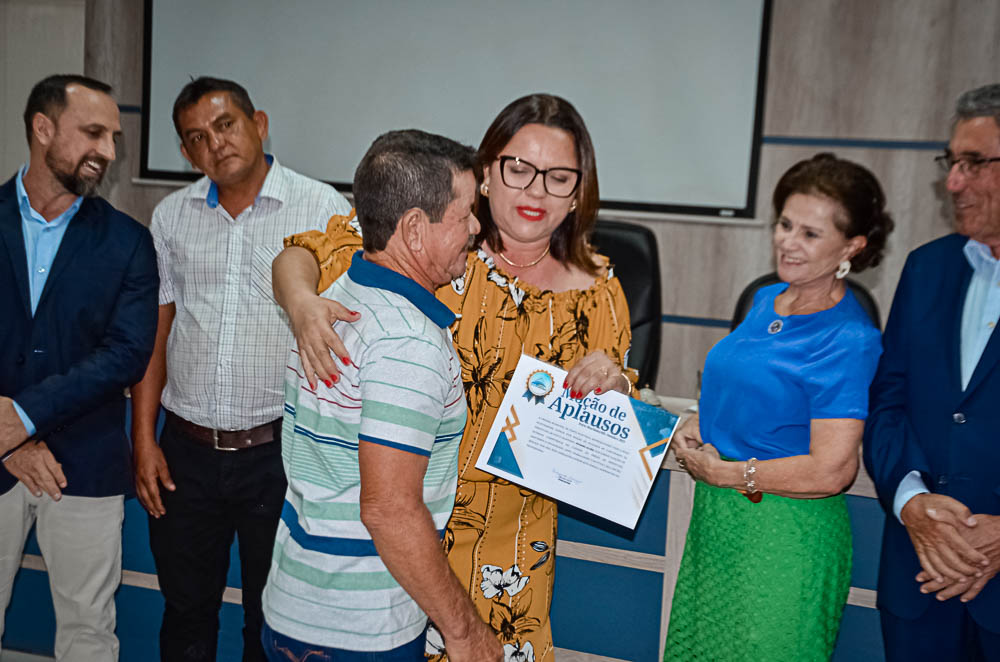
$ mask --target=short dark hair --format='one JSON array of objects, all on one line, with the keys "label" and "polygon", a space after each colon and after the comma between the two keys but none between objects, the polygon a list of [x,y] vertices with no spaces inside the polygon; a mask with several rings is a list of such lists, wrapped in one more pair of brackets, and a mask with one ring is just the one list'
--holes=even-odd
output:
[{"label": "short dark hair", "polygon": [[[595,223],[600,201],[594,149],[590,135],[581,117],[572,104],[561,97],[539,93],[522,97],[512,102],[499,113],[485,133],[478,151],[477,176],[497,158],[516,133],[527,124],[536,124],[563,130],[573,137],[581,177],[574,197],[577,206],[551,235],[550,252],[560,262],[573,264],[590,274],[597,273],[588,239]],[[480,195],[477,203],[476,214],[482,227],[477,241],[486,241],[495,254],[504,250],[503,243],[485,197]]]},{"label": "short dark hair", "polygon": [[35,114],[42,113],[54,121],[58,118],[67,105],[66,94],[66,89],[69,85],[74,84],[89,88],[110,95],[112,89],[110,85],[89,77],[73,74],[59,74],[49,76],[35,84],[29,95],[23,116],[28,144],[30,146],[33,133],[32,124]]},{"label": "short dark hair", "polygon": [[383,134],[374,141],[364,156],[355,173],[353,185],[354,202],[362,234],[364,251],[375,252],[384,250],[391,236],[395,233],[398,221],[407,210],[414,208],[422,209],[434,223],[441,220],[448,206],[454,200],[453,175],[475,170],[475,150],[445,137],[416,130],[399,130]]},{"label": "short dark hair", "polygon": [[955,123],[980,117],[992,117],[999,128],[1000,126],[1000,84],[990,84],[964,92],[957,101],[956,106]]},{"label": "short dark hair", "polygon": [[820,153],[809,159],[801,161],[792,166],[780,179],[774,191],[773,204],[775,216],[780,216],[787,200],[792,194],[817,195],[825,197],[837,203],[846,214],[835,214],[834,224],[848,239],[861,235],[866,237],[868,243],[851,261],[851,271],[859,272],[869,267],[877,266],[881,261],[888,236],[894,228],[894,221],[885,208],[886,201],[882,187],[873,173],[861,165],[851,161],[838,158],[833,153]]},{"label": "short dark hair", "polygon": [[248,118],[252,118],[255,112],[255,108],[246,89],[238,83],[230,80],[201,76],[190,81],[182,89],[175,100],[172,112],[172,117],[176,132],[182,139],[179,117],[180,113],[190,107],[195,105],[207,94],[214,92],[224,92],[229,94],[232,101]]}]

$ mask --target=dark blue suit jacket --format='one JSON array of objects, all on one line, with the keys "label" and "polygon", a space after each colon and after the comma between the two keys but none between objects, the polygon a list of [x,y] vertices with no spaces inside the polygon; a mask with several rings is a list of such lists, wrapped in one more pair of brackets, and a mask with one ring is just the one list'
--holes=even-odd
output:
[{"label": "dark blue suit jacket", "polygon": [[[132,493],[129,443],[125,431],[125,387],[141,380],[153,348],[158,314],[158,280],[155,253],[148,229],[99,198],[86,198],[66,229],[33,318],[31,314],[26,256],[15,182],[13,178],[0,188],[0,379],[0,395],[11,397],[22,407],[37,427],[35,438],[45,441],[64,471],[68,482],[64,494],[96,497]],[[4,469],[0,469],[0,494],[9,490],[17,481]]]},{"label": "dark blue suit jacket", "polygon": [[[921,568],[907,532],[892,513],[893,498],[901,479],[912,470],[918,470],[930,491],[947,495],[965,504],[974,513],[1000,515],[1000,333],[993,333],[965,391],[961,389],[960,336],[963,306],[972,271],[962,251],[967,238],[955,233],[922,246],[909,255],[896,292],[884,334],[884,352],[871,390],[870,413],[866,424],[864,459],[886,513],[878,589],[878,606],[902,618],[916,618],[925,611],[933,596],[921,594],[914,578]],[[975,621],[992,631],[1000,631],[1000,577],[996,577],[968,606]]]}]

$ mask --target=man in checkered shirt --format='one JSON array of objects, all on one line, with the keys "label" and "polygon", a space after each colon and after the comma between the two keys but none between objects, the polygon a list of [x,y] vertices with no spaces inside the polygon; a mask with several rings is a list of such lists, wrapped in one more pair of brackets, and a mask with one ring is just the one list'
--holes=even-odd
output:
[{"label": "man in checkered shirt", "polygon": [[[204,177],[165,198],[154,210],[151,226],[160,273],[159,320],[155,351],[143,380],[133,388],[133,436],[137,494],[150,516],[150,542],[166,604],[160,634],[161,660],[215,660],[220,609],[234,536],[239,540],[244,616],[244,660],[264,660],[260,639],[262,620],[260,596],[269,569],[274,539],[286,488],[280,444],[284,372],[291,331],[271,292],[271,262],[282,247],[282,237],[307,228],[324,229],[331,215],[350,213],[350,205],[335,189],[289,170],[262,149],[268,134],[268,116],[253,107],[245,88],[231,81],[200,77],[185,85],[174,104],[173,117],[183,155]],[[161,401],[166,411],[166,422],[157,445],[155,427]]]}]

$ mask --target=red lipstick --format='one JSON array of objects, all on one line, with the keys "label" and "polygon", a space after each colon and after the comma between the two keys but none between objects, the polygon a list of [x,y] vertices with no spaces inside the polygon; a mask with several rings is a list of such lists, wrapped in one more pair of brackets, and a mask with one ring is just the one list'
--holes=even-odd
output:
[{"label": "red lipstick", "polygon": [[527,206],[518,206],[516,209],[519,216],[529,221],[539,221],[543,220],[547,213],[544,209]]}]

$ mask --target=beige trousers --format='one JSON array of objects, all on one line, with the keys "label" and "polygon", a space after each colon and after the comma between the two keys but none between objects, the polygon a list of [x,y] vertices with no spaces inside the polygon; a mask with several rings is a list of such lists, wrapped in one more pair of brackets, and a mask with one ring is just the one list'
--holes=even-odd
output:
[{"label": "beige trousers", "polygon": [[[118,660],[119,642],[114,633],[116,622],[114,594],[121,581],[121,535],[125,501],[122,496],[98,498],[64,496],[55,502],[47,494],[36,498],[19,482],[15,487],[0,496],[0,616],[4,615],[10,601],[13,582],[20,566],[24,545],[32,524],[36,524],[36,536],[47,567],[57,625],[54,649],[56,660],[71,662],[114,662]],[[0,637],[3,632],[3,618],[0,618]]]}]

